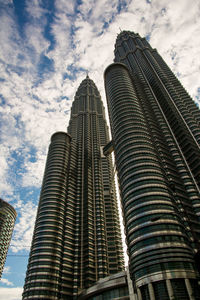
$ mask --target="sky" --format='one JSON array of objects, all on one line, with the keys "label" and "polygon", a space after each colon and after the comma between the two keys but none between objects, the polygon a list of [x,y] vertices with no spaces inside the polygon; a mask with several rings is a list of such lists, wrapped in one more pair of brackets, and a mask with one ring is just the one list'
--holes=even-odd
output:
[{"label": "sky", "polygon": [[103,77],[103,72],[108,65],[113,62],[115,40],[121,30],[129,30],[138,33],[143,37],[148,37],[150,44],[155,47],[178,77],[181,82],[196,102],[200,102],[200,79],[199,75],[200,65],[200,0],[77,0],[0,0],[0,134],[0,197],[14,206],[18,214],[2,278],[0,282],[0,294],[1,300],[20,300],[22,292],[40,190],[50,138],[55,131],[66,131],[70,115],[70,110],[75,91],[88,72],[100,91],[103,101],[106,107]]}]

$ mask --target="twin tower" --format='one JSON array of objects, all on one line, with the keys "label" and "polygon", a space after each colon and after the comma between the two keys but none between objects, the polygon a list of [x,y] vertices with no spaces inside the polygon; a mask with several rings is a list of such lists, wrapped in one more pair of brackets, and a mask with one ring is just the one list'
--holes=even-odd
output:
[{"label": "twin tower", "polygon": [[[193,300],[200,299],[199,274],[200,238],[200,111],[172,72],[157,52],[146,40],[133,32],[123,31],[118,35],[115,47],[115,62],[105,70],[105,86],[111,127],[112,141],[110,141],[101,97],[93,81],[87,76],[79,86],[72,106],[68,132],[57,132],[52,136],[48,154],[26,277],[23,295],[23,299],[96,299],[175,300]],[[114,277],[117,286],[117,275],[124,270],[124,263],[112,161],[110,153],[114,148],[114,152],[120,190],[121,203],[129,258],[130,281],[128,294],[104,293],[91,288],[107,276]],[[83,296],[86,289],[92,291],[89,296]]]}]

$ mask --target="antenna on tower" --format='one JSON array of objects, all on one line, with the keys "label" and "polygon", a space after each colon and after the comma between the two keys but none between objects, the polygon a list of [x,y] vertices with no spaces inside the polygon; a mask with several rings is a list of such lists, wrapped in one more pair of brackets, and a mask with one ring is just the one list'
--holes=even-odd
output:
[{"label": "antenna on tower", "polygon": [[119,27],[120,32],[122,32],[121,28]]},{"label": "antenna on tower", "polygon": [[86,78],[90,77],[88,75],[88,69],[86,72]]}]

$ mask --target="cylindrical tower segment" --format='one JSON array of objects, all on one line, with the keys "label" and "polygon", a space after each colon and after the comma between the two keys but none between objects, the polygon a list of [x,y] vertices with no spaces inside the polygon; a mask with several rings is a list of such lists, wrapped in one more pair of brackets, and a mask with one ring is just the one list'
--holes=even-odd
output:
[{"label": "cylindrical tower segment", "polygon": [[14,208],[8,203],[1,199],[0,200],[0,277],[1,277],[7,254],[14,227],[15,222],[17,214]]},{"label": "cylindrical tower segment", "polygon": [[70,143],[71,137],[67,134],[63,132],[57,132],[52,136],[47,159],[44,177],[41,192],[38,210],[32,243],[23,295],[23,299],[56,299],[60,297],[61,282],[60,278],[61,274],[63,257],[63,249],[65,226],[66,189],[68,161],[69,163]]},{"label": "cylindrical tower segment", "polygon": [[[156,292],[160,288],[167,297],[170,293],[169,284],[173,285],[176,278],[182,278],[179,285],[186,289],[185,278],[195,279],[197,275],[193,258],[193,251],[190,245],[190,238],[176,206],[174,196],[166,179],[162,161],[158,154],[158,150],[154,143],[152,131],[148,126],[148,122],[144,108],[138,95],[134,88],[134,83],[127,67],[119,63],[109,65],[105,72],[105,84],[111,127],[114,148],[120,188],[130,262],[130,273],[139,295],[150,295],[148,296],[140,296],[144,299],[151,299]],[[174,169],[173,161],[166,163]],[[156,134],[162,141],[162,132]]]}]

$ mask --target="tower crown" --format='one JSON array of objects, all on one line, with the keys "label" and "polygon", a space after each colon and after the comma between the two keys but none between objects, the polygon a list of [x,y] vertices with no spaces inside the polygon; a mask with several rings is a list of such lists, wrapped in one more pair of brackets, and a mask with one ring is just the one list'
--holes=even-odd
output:
[{"label": "tower crown", "polygon": [[89,113],[96,113],[100,114],[104,116],[105,115],[105,111],[101,98],[100,94],[93,80],[89,78],[88,74],[87,74],[85,79],[83,79],[79,86],[75,95],[74,101],[72,105],[71,112],[71,116],[73,115],[75,118],[78,114]]},{"label": "tower crown", "polygon": [[134,38],[139,37],[140,39],[140,35],[137,33],[136,33],[129,31],[124,30],[122,31],[117,35],[117,38],[116,43],[119,39],[123,38],[126,39],[130,37]]},{"label": "tower crown", "polygon": [[78,88],[75,96],[75,100],[78,97],[82,96],[86,96],[87,94],[87,96],[92,95],[99,97],[100,97],[99,91],[98,90],[93,80],[91,79],[90,78],[88,74],[87,74],[85,79],[83,79]]}]

